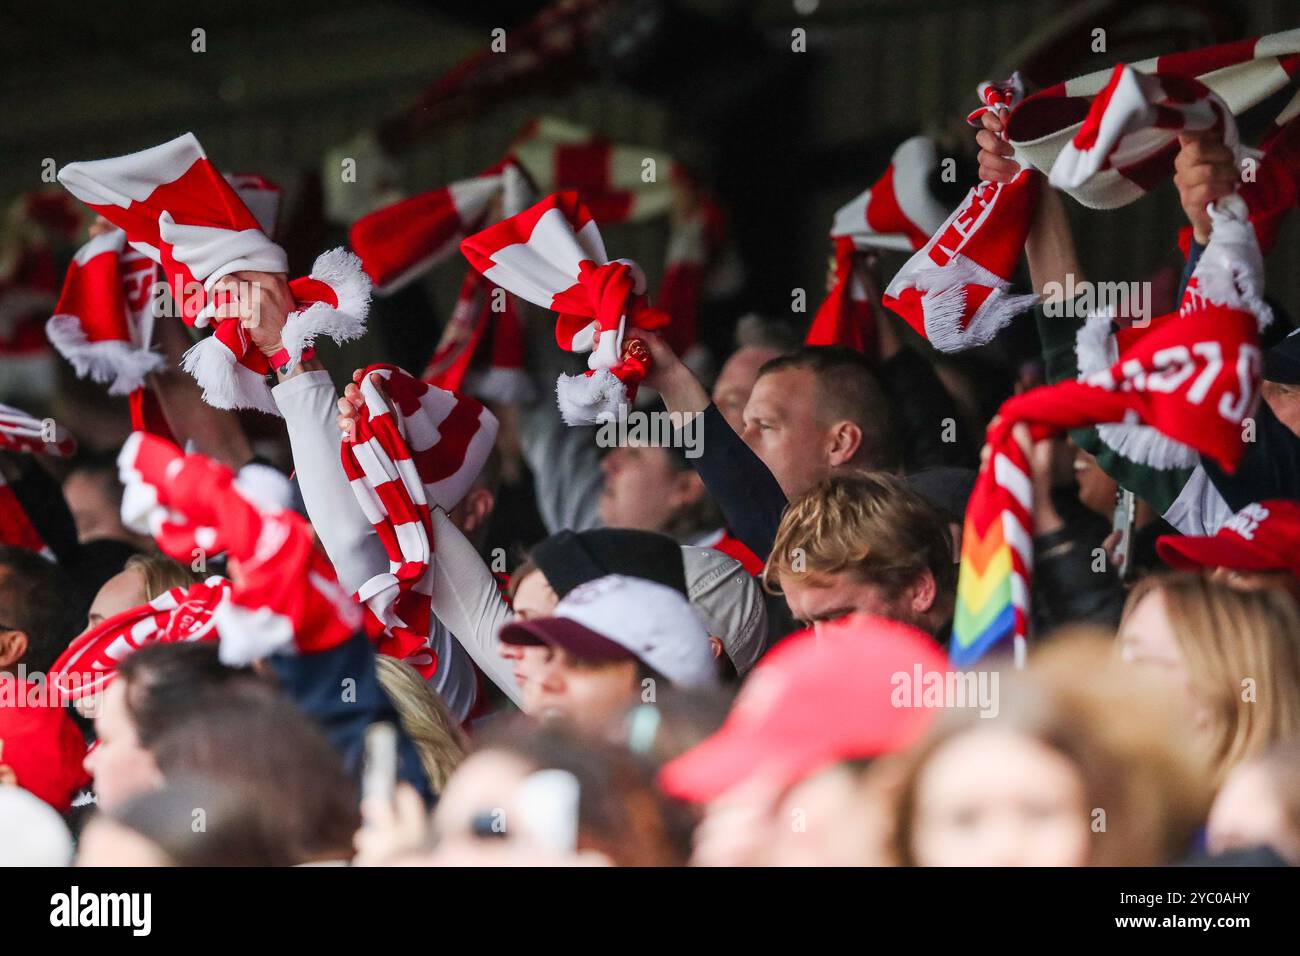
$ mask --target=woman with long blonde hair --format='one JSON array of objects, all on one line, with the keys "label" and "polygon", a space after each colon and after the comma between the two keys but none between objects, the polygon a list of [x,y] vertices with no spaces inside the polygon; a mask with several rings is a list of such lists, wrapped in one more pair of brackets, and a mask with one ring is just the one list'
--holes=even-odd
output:
[{"label": "woman with long blonde hair", "polygon": [[1242,591],[1197,575],[1179,574],[1148,577],[1135,586],[1127,599],[1118,634],[1120,654],[1127,660],[1164,669],[1185,691],[1194,728],[1215,773],[1216,783],[1244,759],[1257,756],[1277,742],[1300,737],[1300,615],[1289,595],[1276,589]]}]

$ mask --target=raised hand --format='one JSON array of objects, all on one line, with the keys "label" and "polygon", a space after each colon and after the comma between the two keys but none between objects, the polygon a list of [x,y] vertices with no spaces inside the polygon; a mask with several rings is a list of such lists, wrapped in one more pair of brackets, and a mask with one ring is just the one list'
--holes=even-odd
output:
[{"label": "raised hand", "polygon": [[1179,140],[1181,148],[1175,159],[1174,183],[1178,190],[1182,208],[1192,226],[1195,241],[1204,246],[1208,241],[1213,228],[1206,208],[1217,199],[1234,191],[1239,181],[1239,174],[1233,153],[1223,142],[1221,132],[1205,131],[1204,132],[1180,134]]}]

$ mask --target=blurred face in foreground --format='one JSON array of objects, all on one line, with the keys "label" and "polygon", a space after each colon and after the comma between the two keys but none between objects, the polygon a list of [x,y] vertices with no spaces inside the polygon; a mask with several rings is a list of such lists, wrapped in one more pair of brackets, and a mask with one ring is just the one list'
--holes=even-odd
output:
[{"label": "blurred face in foreground", "polygon": [[917,784],[911,851],[920,866],[1084,866],[1087,862],[1091,820],[1085,802],[1084,783],[1076,767],[1067,758],[1031,737],[1006,731],[977,729],[958,735],[936,749],[920,773]]},{"label": "blurred face in foreground", "polygon": [[136,730],[126,705],[126,682],[120,678],[112,681],[103,695],[95,722],[98,745],[86,756],[85,768],[94,778],[93,784],[100,808],[111,809],[138,794],[159,786],[163,780],[151,754],[140,745]]},{"label": "blurred face in foreground", "polygon": [[469,757],[457,768],[440,795],[433,822],[434,832],[440,843],[509,837],[517,806],[515,798],[519,787],[533,769],[522,758],[500,751],[484,750]]},{"label": "blurred face in foreground", "polygon": [[1284,858],[1290,866],[1300,865],[1300,834],[1290,820],[1276,782],[1263,766],[1249,762],[1240,765],[1231,772],[1216,798],[1209,815],[1207,827],[1207,844],[1211,853],[1217,854],[1232,850],[1267,846]]},{"label": "blurred face in foreground", "polygon": [[1188,667],[1167,614],[1164,595],[1158,589],[1150,592],[1137,603],[1121,623],[1118,639],[1119,652],[1124,660],[1152,669],[1168,678],[1183,696],[1196,727],[1202,730],[1210,728],[1210,718],[1192,690]]},{"label": "blurred face in foreground", "polygon": [[118,867],[166,867],[171,865],[159,847],[134,831],[101,815],[95,817],[87,826],[80,840],[76,862],[76,866],[87,867],[113,866]]},{"label": "blurred face in foreground", "polygon": [[863,866],[886,865],[889,818],[885,781],[891,777],[878,771],[879,763],[862,772],[844,764],[835,764],[815,772],[788,788],[758,772],[709,805],[696,832],[692,866]]}]

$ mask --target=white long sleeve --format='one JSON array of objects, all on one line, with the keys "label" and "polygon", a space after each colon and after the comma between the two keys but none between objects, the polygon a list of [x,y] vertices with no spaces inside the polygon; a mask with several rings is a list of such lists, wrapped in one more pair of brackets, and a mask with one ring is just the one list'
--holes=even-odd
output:
[{"label": "white long sleeve", "polygon": [[[300,493],[313,527],[343,586],[352,593],[373,576],[390,570],[390,561],[376,533],[362,511],[343,471],[340,454],[341,434],[337,427],[337,392],[327,372],[320,370],[303,373],[273,387],[272,395],[287,425]],[[517,703],[518,690],[512,670],[496,652],[495,629],[491,633],[491,640],[478,649],[458,636],[474,630],[464,623],[454,624],[440,612],[436,592],[433,608],[436,619],[429,643],[438,656],[437,669],[428,681],[457,719],[464,720],[475,703],[477,682],[469,658]],[[435,569],[446,559],[442,553],[449,540],[466,548],[491,585],[491,594],[504,607],[492,577],[471,545],[441,511],[435,512]]]},{"label": "white long sleeve", "polygon": [[273,387],[272,395],[286,422],[300,492],[316,533],[344,588],[353,593],[372,576],[389,571],[389,560],[372,526],[363,513],[343,471],[340,456],[341,434],[337,426],[337,393],[327,371],[319,370],[303,373]]},{"label": "white long sleeve", "polygon": [[433,509],[432,520],[436,550],[433,568],[432,609],[436,617],[443,622],[470,655],[481,670],[518,706],[522,701],[510,664],[500,656],[498,634],[501,627],[513,619],[513,613],[500,593],[496,580],[474,547],[441,509]]}]

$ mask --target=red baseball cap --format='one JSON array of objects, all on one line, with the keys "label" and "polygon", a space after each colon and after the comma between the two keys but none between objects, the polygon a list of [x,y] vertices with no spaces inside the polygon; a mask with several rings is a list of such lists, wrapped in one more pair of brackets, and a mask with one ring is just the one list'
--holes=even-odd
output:
[{"label": "red baseball cap", "polygon": [[918,739],[936,712],[911,693],[900,694],[901,681],[912,683],[919,674],[947,674],[952,667],[932,637],[910,626],[867,615],[854,615],[823,628],[819,636],[808,630],[784,640],[760,661],[745,683],[724,725],[711,737],[664,766],[658,784],[668,795],[697,802],[709,802],[761,770],[790,786],[824,766],[841,760],[873,757],[905,749]]},{"label": "red baseball cap", "polygon": [[62,813],[67,811],[76,792],[90,782],[83,764],[87,748],[82,734],[62,706],[56,706],[47,686],[42,688],[32,682],[9,675],[0,675],[0,723],[0,739],[3,743],[0,762],[14,770],[18,784]]},{"label": "red baseball cap", "polygon": [[1161,559],[1171,567],[1184,570],[1221,567],[1244,571],[1285,571],[1300,578],[1300,503],[1283,499],[1272,499],[1246,505],[1230,519],[1212,536],[1163,535],[1157,539],[1157,550]]}]

